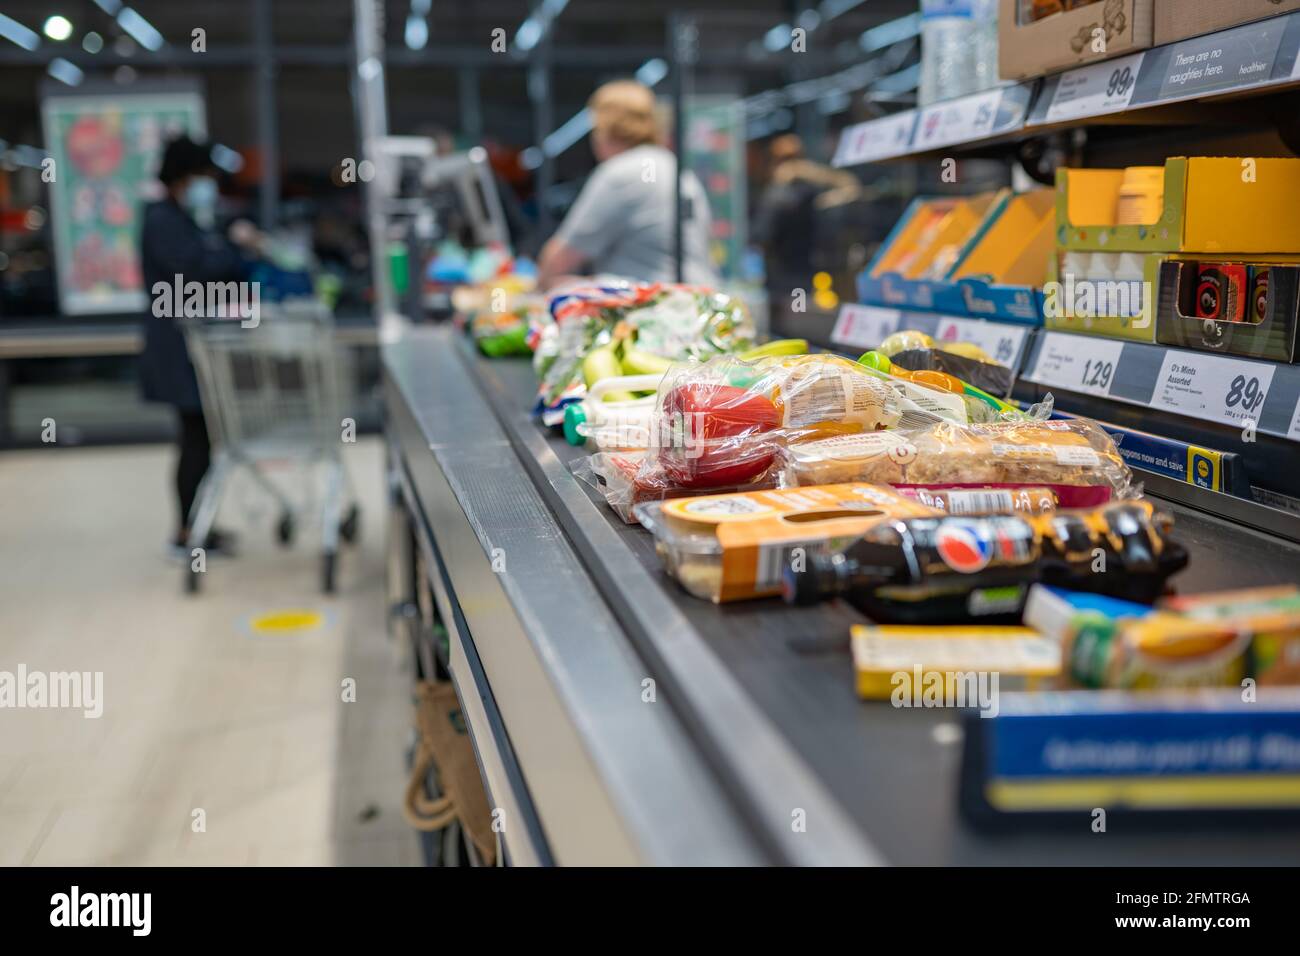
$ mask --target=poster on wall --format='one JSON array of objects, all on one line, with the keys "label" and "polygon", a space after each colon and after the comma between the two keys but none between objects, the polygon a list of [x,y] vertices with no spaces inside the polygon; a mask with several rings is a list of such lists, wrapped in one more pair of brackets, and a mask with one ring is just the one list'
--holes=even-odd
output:
[{"label": "poster on wall", "polygon": [[197,84],[122,88],[118,86],[95,87],[88,84],[75,89],[43,87],[41,108],[46,151],[54,161],[54,179],[48,184],[60,310],[67,315],[144,311],[146,303],[139,258],[139,232],[143,205],[164,195],[156,174],[166,140],[184,132],[197,139],[206,135],[204,100]]},{"label": "poster on wall", "polygon": [[713,230],[710,250],[715,266],[723,278],[732,279],[738,275],[747,239],[746,176],[744,150],[746,141],[743,109],[735,96],[695,95],[688,99],[685,111],[686,166],[699,178],[709,198]]}]

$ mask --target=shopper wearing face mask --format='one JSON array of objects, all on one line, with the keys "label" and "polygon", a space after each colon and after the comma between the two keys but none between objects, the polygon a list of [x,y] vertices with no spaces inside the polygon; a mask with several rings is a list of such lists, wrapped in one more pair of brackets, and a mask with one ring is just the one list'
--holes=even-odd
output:
[{"label": "shopper wearing face mask", "polygon": [[[154,314],[152,291],[160,281],[170,289],[177,282],[222,282],[243,280],[247,270],[241,249],[254,254],[261,249],[265,237],[247,221],[232,224],[228,239],[212,230],[218,191],[210,145],[183,136],[167,143],[158,175],[167,190],[164,198],[145,207],[141,237],[141,264],[144,286],[151,303],[144,316],[144,346],[139,363],[145,400],[170,404],[177,410],[179,454],[175,482],[178,507],[176,533],[171,543],[172,552],[184,556],[190,513],[200,483],[210,464],[210,444],[196,379],[178,319]],[[230,549],[230,536],[214,530],[206,543],[209,552]]]}]

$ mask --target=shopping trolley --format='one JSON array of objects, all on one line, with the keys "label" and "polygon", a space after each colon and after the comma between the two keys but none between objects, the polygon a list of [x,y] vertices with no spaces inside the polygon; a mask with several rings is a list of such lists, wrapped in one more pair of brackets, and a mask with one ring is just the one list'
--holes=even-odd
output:
[{"label": "shopping trolley", "polygon": [[[327,594],[335,591],[338,543],[355,541],[360,516],[354,490],[341,457],[351,376],[345,372],[345,357],[335,344],[332,314],[321,302],[292,300],[281,304],[262,304],[257,324],[234,318],[182,319],[188,350],[197,375],[205,419],[214,447],[211,465],[199,487],[190,516],[187,552],[192,558],[211,533],[228,480],[242,468],[280,507],[275,533],[282,547],[292,544],[297,524],[294,504],[266,472],[269,464],[296,460],[307,468],[324,467],[324,491],[321,497],[322,587]],[[197,592],[203,563],[189,560],[183,585],[188,593]]]}]

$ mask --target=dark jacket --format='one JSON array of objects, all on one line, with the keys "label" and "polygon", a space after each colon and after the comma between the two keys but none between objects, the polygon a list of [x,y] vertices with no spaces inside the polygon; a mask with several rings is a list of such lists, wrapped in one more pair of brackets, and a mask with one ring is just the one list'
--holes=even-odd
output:
[{"label": "dark jacket", "polygon": [[141,265],[145,293],[149,304],[144,317],[144,348],[139,359],[143,394],[146,400],[168,403],[183,411],[199,411],[201,406],[197,382],[178,319],[154,316],[154,284],[164,282],[170,289],[180,274],[182,283],[239,281],[244,276],[244,263],[236,249],[219,235],[205,231],[171,198],[149,204],[145,209],[141,237]]}]

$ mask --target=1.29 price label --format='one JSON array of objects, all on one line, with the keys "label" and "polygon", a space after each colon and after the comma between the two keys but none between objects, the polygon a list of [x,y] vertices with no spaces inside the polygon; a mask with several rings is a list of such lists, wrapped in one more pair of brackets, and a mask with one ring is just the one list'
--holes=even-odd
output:
[{"label": "1.29 price label", "polygon": [[1030,380],[1046,386],[1095,395],[1108,396],[1112,387],[1123,349],[1123,343],[1119,341],[1049,332],[1044,334],[1035,366],[1026,377]]}]

